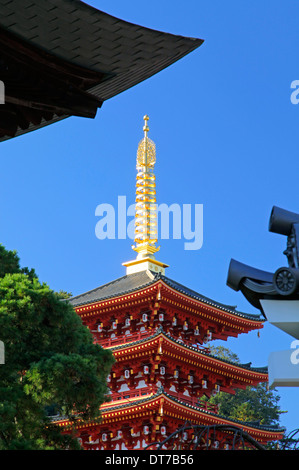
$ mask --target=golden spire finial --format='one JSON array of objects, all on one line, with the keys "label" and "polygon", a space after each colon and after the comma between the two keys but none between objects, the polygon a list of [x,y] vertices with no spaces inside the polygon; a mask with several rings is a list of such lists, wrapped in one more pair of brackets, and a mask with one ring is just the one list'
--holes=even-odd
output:
[{"label": "golden spire finial", "polygon": [[144,133],[144,137],[147,137],[147,133],[149,130],[149,126],[148,128],[147,121],[149,120],[149,116],[147,115],[146,115],[143,117],[144,121],[144,125],[143,129]]},{"label": "golden spire finial", "polygon": [[145,114],[143,130],[144,132],[144,137],[139,143],[137,151],[137,159],[136,166],[137,170],[136,183],[135,216],[135,235],[134,240],[135,244],[132,248],[138,253],[136,260],[123,263],[127,268],[127,274],[131,274],[138,271],[149,270],[156,272],[164,273],[167,265],[156,260],[154,255],[160,248],[156,247],[157,239],[157,221],[156,188],[154,168],[156,160],[156,148],[155,144],[148,136],[149,129],[148,124],[149,117]]},{"label": "golden spire finial", "polygon": [[142,168],[148,167],[153,168],[156,161],[156,149],[155,144],[148,136],[149,126],[148,128],[147,122],[150,118],[146,115],[144,118],[145,123],[143,127],[144,133],[144,137],[139,143],[137,153],[137,169]]},{"label": "golden spire finial", "polygon": [[135,229],[135,240],[136,246],[132,248],[139,253],[140,257],[151,256],[160,249],[155,246],[157,240],[157,222],[156,203],[155,176],[153,171],[156,160],[156,148],[154,142],[148,138],[147,134],[149,130],[148,123],[149,118],[147,114],[144,118],[145,123],[143,128],[144,132],[144,137],[139,143],[137,151],[137,165],[136,190]]}]

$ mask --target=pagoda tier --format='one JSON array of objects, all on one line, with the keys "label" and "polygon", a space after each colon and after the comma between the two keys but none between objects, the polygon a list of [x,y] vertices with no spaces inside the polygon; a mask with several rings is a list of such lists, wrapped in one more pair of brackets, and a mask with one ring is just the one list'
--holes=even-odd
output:
[{"label": "pagoda tier", "polygon": [[[174,449],[174,443],[170,436],[178,430],[182,429],[182,433],[178,433],[180,450],[191,449],[223,450],[243,448],[244,443],[247,449],[252,447],[252,439],[263,446],[270,441],[275,441],[281,439],[284,431],[274,426],[262,426],[258,424],[244,423],[234,420],[229,420],[216,414],[206,406],[196,404],[191,399],[183,401],[170,395],[161,388],[157,389],[150,388],[145,390],[136,390],[129,396],[119,400],[117,404],[113,402],[105,404],[101,407],[101,417],[91,422],[85,422],[78,419],[74,425],[64,418],[57,418],[54,422],[66,432],[73,430],[85,450],[121,450],[156,449],[159,443],[163,449]],[[236,428],[243,434],[243,440],[236,441],[235,436]],[[250,435],[251,441],[244,439],[244,435]]]},{"label": "pagoda tier", "polygon": [[[220,392],[235,393],[235,389],[254,385],[267,381],[266,369],[255,369],[248,365],[240,365],[214,357],[204,344],[216,339],[224,340],[263,327],[263,320],[260,316],[241,313],[234,308],[211,300],[165,276],[166,264],[155,259],[157,250],[156,195],[154,168],[156,157],[155,143],[148,138],[148,115],[144,119],[144,137],[138,144],[136,169],[135,234],[133,250],[137,252],[137,258],[122,264],[126,267],[126,275],[109,283],[68,300],[94,337],[94,342],[110,350],[116,360],[107,379],[110,390],[110,400],[101,407],[101,417],[93,422],[85,423],[78,418],[75,428],[84,449],[143,449],[163,443],[163,449],[171,449],[172,443],[164,440],[178,433],[181,426],[213,426],[213,440],[206,436],[206,442],[192,429],[186,429],[180,449],[195,446],[209,448],[209,439],[213,448],[237,447],[235,438],[229,433],[227,426],[236,426],[233,421],[219,416],[217,407],[212,407],[201,399],[204,395],[208,397]],[[260,444],[283,437],[281,431],[240,423],[238,430],[246,430]],[[58,423],[65,428],[71,423],[59,418]]]},{"label": "pagoda tier", "polygon": [[108,382],[111,389],[111,397],[113,401],[129,395],[132,390],[145,388],[154,384],[159,387],[163,386],[164,390],[172,396],[187,399],[194,397],[200,398],[204,395],[209,397],[222,391],[234,394],[236,389],[244,389],[248,386],[255,386],[261,382],[266,382],[268,377],[266,368],[251,368],[250,364],[242,365],[220,359],[212,356],[208,348],[204,348],[195,343],[192,347],[173,338],[162,330],[162,327],[142,339],[138,339],[111,348],[116,361],[108,378]]},{"label": "pagoda tier", "polygon": [[[236,389],[242,389],[267,381],[267,368],[252,368],[250,364],[241,365],[215,357],[204,344],[215,339],[223,339],[263,327],[263,319],[256,315],[244,314],[231,307],[213,301],[181,285],[161,274],[146,270],[130,274],[69,300],[84,323],[92,332],[95,342],[112,351],[115,361],[107,381],[110,389],[109,401],[101,406],[101,418],[92,423],[77,422],[76,428],[83,447],[87,449],[142,449],[152,443],[161,442],[187,422],[200,426],[235,426],[236,422],[220,416],[217,409],[201,399],[222,392],[234,394]],[[247,432],[261,444],[281,438],[284,431],[241,423],[241,429]],[[212,447],[218,442],[219,448],[232,448],[233,438],[223,429],[215,430]],[[66,428],[68,422],[61,419],[58,424]],[[191,430],[188,435],[188,446],[190,442]]]},{"label": "pagoda tier", "polygon": [[187,288],[159,273],[154,273],[148,270],[124,276],[103,286],[72,298],[70,302],[84,323],[93,332],[96,342],[110,341],[126,342],[125,334],[133,334],[155,328],[161,323],[164,331],[170,333],[172,337],[179,338],[188,343],[197,343],[202,344],[213,339],[227,340],[228,337],[236,337],[241,333],[247,333],[252,330],[262,328],[264,319],[257,315],[252,315],[239,312],[235,308],[215,302]]}]

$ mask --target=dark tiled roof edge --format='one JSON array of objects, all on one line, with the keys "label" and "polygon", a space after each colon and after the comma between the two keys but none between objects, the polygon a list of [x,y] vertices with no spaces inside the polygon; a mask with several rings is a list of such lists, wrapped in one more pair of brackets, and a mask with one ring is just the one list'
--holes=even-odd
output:
[{"label": "dark tiled roof edge", "polygon": [[[102,301],[113,298],[128,294],[137,290],[142,289],[156,282],[156,280],[149,278],[148,282],[144,282],[137,286],[130,288],[132,289],[118,291],[110,295],[102,297],[96,297],[90,301],[86,302],[89,304]],[[78,303],[73,303],[72,301],[79,298],[87,295],[93,292],[95,292],[101,289],[114,284],[128,277],[126,275],[121,277],[107,283],[101,286],[68,299],[70,303],[76,307],[81,305],[85,305],[86,301]]]},{"label": "dark tiled roof edge", "polygon": [[[119,405],[108,407],[102,411],[108,411],[108,412],[124,408],[130,406],[135,406],[142,403],[149,401],[162,395],[175,402],[183,405],[191,409],[202,412],[202,413],[217,417],[218,419],[222,419],[241,426],[246,426],[262,430],[274,432],[282,432],[286,429],[277,425],[262,425],[255,423],[251,422],[241,421],[223,416],[207,410],[202,409],[198,407],[191,405],[186,402],[180,400],[165,392],[163,388],[159,388],[155,394],[127,403]],[[51,418],[52,422],[59,421],[68,420],[68,417],[56,417]],[[93,423],[102,421],[100,416],[92,420]],[[88,425],[89,421],[85,423]]]},{"label": "dark tiled roof edge", "polygon": [[188,349],[199,353],[221,362],[247,370],[264,374],[268,373],[268,366],[256,367],[251,367],[251,363],[243,364],[238,363],[228,360],[212,355],[209,353],[204,351],[185,344],[180,342],[174,338],[168,333],[164,332],[162,328],[158,328],[156,332],[149,336],[145,338],[129,343],[123,343],[125,344],[114,346],[109,349],[113,351],[134,345],[140,344],[152,339],[162,333],[164,336],[178,344]]},{"label": "dark tiled roof edge", "polygon": [[[263,323],[265,319],[259,315],[249,314],[238,311],[233,307],[223,304],[208,298],[189,288],[159,273],[152,273],[154,277],[147,282],[144,281],[128,290],[123,290],[112,292],[110,295],[102,297],[101,296],[95,297],[92,300],[73,303],[73,300],[78,299],[103,288],[117,283],[118,282],[124,280],[129,277],[126,275],[121,277],[104,285],[73,297],[69,300],[72,305],[76,307],[84,304],[97,302],[124,295],[146,287],[159,281],[160,280],[164,282],[164,283],[178,292],[211,306],[239,317]],[[134,274],[140,274],[139,272]],[[134,276],[133,274],[128,276]]]},{"label": "dark tiled roof edge", "polygon": [[193,290],[188,288],[185,286],[161,274],[157,274],[157,279],[159,278],[164,281],[167,285],[184,294],[202,302],[215,307],[232,314],[240,316],[257,321],[264,322],[265,320],[258,314],[250,314],[238,311],[235,307],[229,306],[213,300],[204,296]]}]

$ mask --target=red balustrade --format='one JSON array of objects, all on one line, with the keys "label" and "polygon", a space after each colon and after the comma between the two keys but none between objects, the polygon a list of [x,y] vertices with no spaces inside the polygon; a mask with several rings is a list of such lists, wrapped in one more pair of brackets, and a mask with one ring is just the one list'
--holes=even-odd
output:
[{"label": "red balustrade", "polygon": [[114,337],[116,338],[101,339],[95,338],[94,341],[95,343],[100,344],[103,348],[107,348],[119,345],[137,341],[146,338],[150,336],[155,332],[151,331],[138,331],[140,332],[124,335]]},{"label": "red balustrade", "polygon": [[[139,331],[135,333],[115,336],[114,338],[98,339],[95,335],[94,342],[100,344],[103,348],[107,348],[136,341],[147,338],[155,333],[155,330],[146,330],[142,331]],[[194,342],[183,340],[178,340],[177,338],[173,338],[174,340],[182,343],[182,345],[190,346],[197,350],[205,352],[208,354],[210,353],[210,349],[198,343],[196,345]],[[94,330],[93,333],[97,333]]]},{"label": "red balustrade", "polygon": [[152,387],[144,387],[146,388],[135,389],[127,391],[119,392],[112,392],[110,395],[113,401],[128,399],[141,397],[143,396],[147,396],[151,394],[153,394],[157,391]]},{"label": "red balustrade", "polygon": [[[172,391],[166,391],[167,394],[178,400],[190,405],[198,408],[202,410],[218,414],[219,405],[212,404],[208,402],[200,402],[198,398],[185,395],[183,393],[179,393]],[[156,393],[158,389],[156,386],[147,387],[120,392],[112,392],[110,395],[112,401],[124,400],[127,399],[138,398],[150,395]]]}]

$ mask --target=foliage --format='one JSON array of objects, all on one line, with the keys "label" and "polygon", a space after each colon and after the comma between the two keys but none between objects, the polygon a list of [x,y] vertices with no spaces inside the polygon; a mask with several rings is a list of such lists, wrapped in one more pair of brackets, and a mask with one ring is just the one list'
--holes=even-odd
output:
[{"label": "foliage", "polygon": [[76,414],[86,420],[99,416],[99,407],[107,398],[107,390],[106,380],[114,360],[110,352],[93,343],[92,335],[84,325],[67,300],[61,300],[62,295],[54,292],[45,284],[40,283],[34,271],[20,268],[17,253],[7,251],[0,244],[0,338],[5,346],[5,364],[0,366],[0,450],[13,449],[49,449],[78,448],[77,441],[69,436],[63,435],[47,416],[47,408],[75,420]]},{"label": "foliage", "polygon": [[0,278],[4,277],[7,274],[22,273],[26,274],[31,278],[36,277],[34,269],[29,270],[27,267],[23,268],[20,267],[20,260],[15,250],[13,251],[6,250],[4,246],[0,244]]},{"label": "foliage", "polygon": [[59,298],[63,299],[67,299],[72,297],[72,293],[69,293],[65,291],[61,290],[59,290],[56,294]]},{"label": "foliage", "polygon": [[[279,424],[280,415],[284,412],[280,410],[279,403],[280,398],[276,390],[268,390],[267,383],[261,383],[254,387],[248,387],[244,390],[242,389],[237,389],[235,395],[231,395],[227,393],[221,392],[217,395],[209,399],[210,402],[219,405],[219,414],[225,417],[235,420],[252,422],[254,421],[258,422],[262,425],[272,425]],[[231,361],[240,365],[240,362],[237,355],[233,353],[228,349],[221,346],[217,347],[210,347],[212,354],[223,359]]]}]

